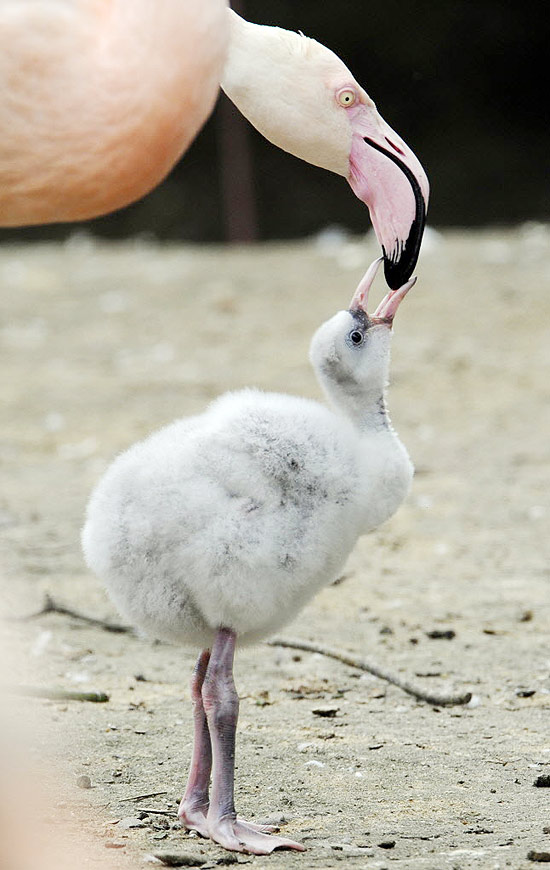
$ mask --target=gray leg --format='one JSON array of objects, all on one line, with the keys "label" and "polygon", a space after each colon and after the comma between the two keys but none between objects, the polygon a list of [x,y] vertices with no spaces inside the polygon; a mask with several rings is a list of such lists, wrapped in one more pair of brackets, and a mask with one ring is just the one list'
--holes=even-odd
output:
[{"label": "gray leg", "polygon": [[187,829],[194,830],[204,837],[208,837],[207,817],[209,806],[209,784],[212,765],[212,750],[207,721],[202,699],[202,688],[210,656],[210,650],[204,650],[200,655],[196,663],[191,683],[191,693],[193,705],[194,727],[194,735],[193,752],[187,786],[179,808],[178,815],[182,823]]},{"label": "gray leg", "polygon": [[268,854],[278,848],[305,849],[302,845],[290,840],[265,833],[267,829],[237,818],[234,803],[234,783],[235,739],[239,702],[233,679],[233,665],[236,637],[234,631],[220,627],[216,635],[202,687],[202,698],[207,720],[212,749],[213,771],[211,800],[207,818],[208,834],[213,840],[229,850],[261,854]]}]

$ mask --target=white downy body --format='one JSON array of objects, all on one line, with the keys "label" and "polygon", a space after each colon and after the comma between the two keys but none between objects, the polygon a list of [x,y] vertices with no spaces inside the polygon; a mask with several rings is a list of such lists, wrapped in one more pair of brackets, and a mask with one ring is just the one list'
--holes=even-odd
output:
[{"label": "white downy body", "polygon": [[[291,620],[310,597],[336,578],[359,536],[377,527],[394,513],[409,490],[413,469],[406,451],[392,428],[385,409],[384,396],[388,371],[391,324],[375,324],[360,312],[341,311],[319,329],[312,340],[311,360],[333,408],[302,398],[250,389],[222,395],[200,416],[176,421],[127,450],[114,461],[92,495],[83,532],[83,545],[87,563],[104,581],[121,614],[151,636],[207,648],[220,625],[235,631],[241,644],[257,641]],[[348,339],[362,319],[365,338],[361,348],[354,347]]]}]

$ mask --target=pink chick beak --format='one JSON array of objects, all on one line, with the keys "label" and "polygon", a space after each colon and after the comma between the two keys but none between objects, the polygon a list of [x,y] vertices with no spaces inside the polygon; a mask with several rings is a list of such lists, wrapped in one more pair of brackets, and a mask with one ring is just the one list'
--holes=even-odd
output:
[{"label": "pink chick beak", "polygon": [[347,110],[352,130],[352,141],[350,153],[350,169],[348,180],[356,196],[368,206],[372,223],[377,237],[382,247],[385,264],[385,276],[388,286],[393,289],[399,288],[409,279],[417,261],[424,229],[429,192],[429,185],[425,171],[412,151],[379,114],[371,100],[363,91],[364,97],[358,104]]},{"label": "pink chick beak", "polygon": [[367,306],[369,293],[383,258],[381,256],[371,264],[358,286],[350,303],[349,310],[363,310],[372,324],[383,323],[391,327],[396,312],[402,300],[416,282],[416,276],[408,280],[399,288],[395,290],[390,290],[377,307],[373,315],[368,315]]}]

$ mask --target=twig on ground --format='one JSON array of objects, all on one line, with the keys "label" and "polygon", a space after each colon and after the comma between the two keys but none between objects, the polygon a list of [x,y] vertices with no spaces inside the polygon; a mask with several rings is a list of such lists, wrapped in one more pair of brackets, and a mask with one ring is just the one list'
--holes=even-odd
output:
[{"label": "twig on ground", "polygon": [[68,690],[45,687],[19,686],[3,687],[7,692],[21,696],[43,698],[48,700],[61,701],[67,701],[71,700],[98,703],[104,703],[109,701],[109,695],[103,692],[88,692]]},{"label": "twig on ground", "polygon": [[125,802],[138,802],[147,798],[165,795],[169,793],[166,791],[160,791],[162,792],[148,793],[134,796],[125,798],[121,798],[117,801],[120,803]]},{"label": "twig on ground", "polygon": [[58,613],[113,633],[134,633],[134,629],[130,626],[119,624],[93,617],[88,616],[72,609],[58,602],[50,595],[46,594],[43,605],[40,610],[24,616],[16,617],[11,617],[9,621],[18,621],[22,622],[32,620],[49,613]]},{"label": "twig on ground", "polygon": [[[341,662],[351,667],[367,672],[380,679],[396,686],[406,693],[433,706],[454,706],[467,704],[473,698],[470,692],[454,695],[428,692],[385,670],[376,664],[342,651],[305,641],[276,638],[267,641],[267,645],[295,649],[320,654]],[[49,613],[58,613],[110,632],[134,634],[134,629],[130,626],[114,623],[85,615],[55,601],[51,595],[46,594],[43,606],[39,611],[22,617],[13,617],[12,620],[27,621]],[[64,693],[63,699],[106,701],[109,696],[90,697],[98,693]]]},{"label": "twig on ground", "polygon": [[416,698],[434,706],[444,706],[465,705],[470,701],[472,696],[470,692],[456,695],[446,694],[437,694],[426,691],[400,678],[377,665],[364,659],[342,651],[301,640],[289,640],[282,638],[275,638],[267,641],[267,645],[293,649],[320,654],[341,662],[351,667],[367,672],[380,679],[390,683]]}]

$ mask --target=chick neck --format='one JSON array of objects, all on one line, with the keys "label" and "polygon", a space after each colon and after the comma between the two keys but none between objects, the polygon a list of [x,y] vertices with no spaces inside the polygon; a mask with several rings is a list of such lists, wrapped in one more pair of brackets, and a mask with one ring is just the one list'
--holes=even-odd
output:
[{"label": "chick neck", "polygon": [[386,401],[386,394],[389,372],[389,353],[376,361],[376,366],[361,376],[343,366],[339,359],[327,357],[320,361],[315,367],[317,378],[331,405],[353,422],[361,433],[391,431],[391,424]]}]

